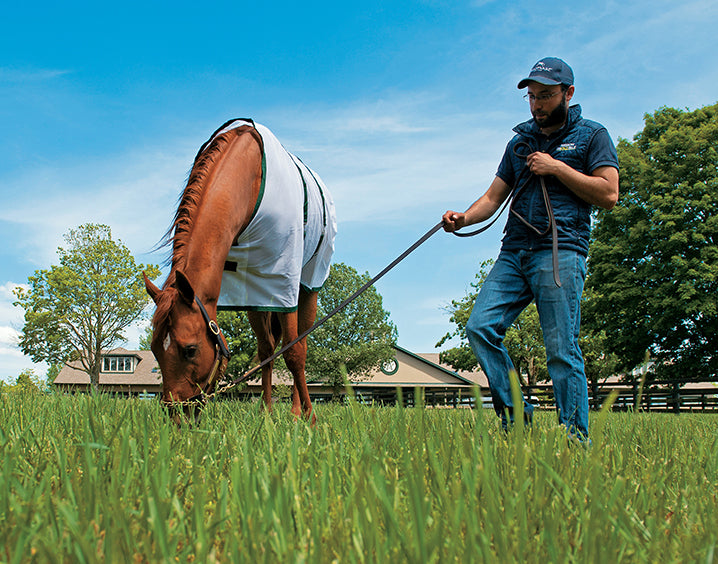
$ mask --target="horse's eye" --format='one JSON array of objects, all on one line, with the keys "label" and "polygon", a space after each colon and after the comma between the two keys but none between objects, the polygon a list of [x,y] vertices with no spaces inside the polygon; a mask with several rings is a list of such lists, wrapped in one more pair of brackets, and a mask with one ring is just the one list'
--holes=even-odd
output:
[{"label": "horse's eye", "polygon": [[198,347],[195,345],[189,345],[184,347],[183,348],[183,354],[186,360],[192,360],[196,355],[198,351]]}]

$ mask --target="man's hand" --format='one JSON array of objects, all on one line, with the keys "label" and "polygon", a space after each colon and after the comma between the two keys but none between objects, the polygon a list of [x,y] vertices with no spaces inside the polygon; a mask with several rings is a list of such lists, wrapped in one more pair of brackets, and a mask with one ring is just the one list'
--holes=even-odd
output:
[{"label": "man's hand", "polygon": [[442,217],[443,225],[443,229],[447,232],[452,232],[456,231],[460,229],[466,225],[466,221],[465,214],[449,210]]},{"label": "man's hand", "polygon": [[534,152],[527,156],[527,165],[534,174],[541,176],[553,175],[579,197],[589,204],[596,205],[608,210],[612,209],[617,202],[619,193],[619,177],[618,170],[612,166],[602,166],[595,169],[589,174],[580,173],[565,162],[555,159],[546,153]]},{"label": "man's hand", "polygon": [[442,217],[443,227],[446,232],[453,232],[465,227],[487,220],[499,209],[500,205],[504,202],[511,192],[511,189],[499,176],[495,177],[487,191],[464,212],[462,213],[451,210],[447,211]]},{"label": "man's hand", "polygon": [[535,152],[528,155],[526,162],[532,173],[540,176],[553,175],[557,175],[558,169],[565,164],[555,159],[546,153],[540,152]]}]

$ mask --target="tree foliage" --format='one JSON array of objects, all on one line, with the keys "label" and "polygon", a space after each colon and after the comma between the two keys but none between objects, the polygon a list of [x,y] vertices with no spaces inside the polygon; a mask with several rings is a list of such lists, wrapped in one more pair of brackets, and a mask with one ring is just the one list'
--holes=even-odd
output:
[{"label": "tree foliage", "polygon": [[[369,377],[371,371],[395,356],[394,344],[397,338],[397,330],[389,318],[389,313],[383,309],[382,298],[375,287],[371,287],[310,335],[307,359],[307,371],[310,377],[338,386],[344,385],[345,376],[344,371],[353,379]],[[360,274],[353,268],[343,263],[332,264],[329,278],[319,293],[317,320],[325,316],[370,279],[369,273]]]},{"label": "tree foliage", "polygon": [[608,350],[607,342],[608,338],[604,330],[593,330],[583,321],[585,311],[590,309],[590,302],[595,296],[594,290],[590,288],[585,288],[582,299],[582,324],[579,342],[584,360],[585,372],[588,382],[596,385],[617,374],[619,363],[618,357]]},{"label": "tree foliage", "polygon": [[63,367],[63,363],[53,363],[49,365],[49,366],[45,376],[45,385],[48,390],[51,391],[54,389],[54,382]]},{"label": "tree foliage", "polygon": [[0,381],[0,390],[11,392],[35,394],[45,391],[48,387],[46,382],[43,382],[41,378],[36,375],[33,369],[25,369],[18,376],[14,385],[8,385]]},{"label": "tree foliage", "polygon": [[535,303],[532,302],[524,309],[506,333],[504,344],[518,374],[525,375],[528,386],[549,380],[545,349],[543,343],[543,334],[540,324],[539,315]]},{"label": "tree foliage", "polygon": [[587,285],[595,294],[588,304],[586,320],[590,327],[605,334],[607,348],[617,355],[622,369],[629,370],[643,363],[647,352],[656,361],[654,365],[663,376],[700,379],[714,377],[718,371],[718,204],[718,108],[718,104],[691,111],[664,107],[645,117],[645,128],[630,142],[622,139],[618,146],[621,174],[619,203],[610,213],[599,211],[594,225]]},{"label": "tree foliage", "polygon": [[124,340],[124,330],[140,317],[149,299],[146,293],[141,273],[144,269],[151,278],[160,274],[158,266],[137,265],[129,250],[120,242],[112,239],[110,226],[86,223],[63,236],[68,247],[58,247],[59,266],[52,265],[48,270],[39,270],[29,277],[29,288],[16,288],[17,304],[25,309],[23,330],[20,340],[20,348],[36,362],[67,363],[72,360],[79,360],[84,370],[89,374],[93,388],[98,387],[102,353]]},{"label": "tree foliage", "polygon": [[233,379],[243,375],[253,365],[257,363],[257,351],[256,338],[249,323],[246,312],[226,311],[219,311],[217,319],[228,345],[231,356],[227,369],[227,374],[229,378]]},{"label": "tree foliage", "polygon": [[147,351],[151,351],[151,345],[153,334],[153,328],[151,324],[145,326],[143,334],[139,338],[139,350]]}]

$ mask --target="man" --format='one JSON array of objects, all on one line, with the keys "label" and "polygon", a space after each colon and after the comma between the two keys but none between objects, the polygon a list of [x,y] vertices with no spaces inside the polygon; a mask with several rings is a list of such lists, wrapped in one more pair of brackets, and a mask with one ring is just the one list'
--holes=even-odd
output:
[{"label": "man", "polygon": [[[591,206],[596,205],[609,210],[617,203],[619,182],[617,153],[607,131],[602,125],[582,118],[580,105],[568,106],[574,94],[574,73],[563,60],[551,57],[540,60],[518,85],[518,89],[529,88],[526,95],[533,118],[514,127],[516,135],[508,144],[494,180],[486,192],[464,212],[447,211],[443,217],[445,231],[450,232],[489,219],[508,198],[512,198],[500,254],[480,290],[466,328],[468,340],[481,367],[488,377],[495,409],[505,428],[513,421],[513,404],[508,373],[515,369],[502,342],[506,331],[529,302],[535,300],[544,336],[549,376],[552,380],[559,421],[571,435],[583,440],[588,438],[588,393],[582,353],[579,347],[580,303],[584,283],[589,240]],[[533,407],[524,400],[524,416],[530,423]]]}]

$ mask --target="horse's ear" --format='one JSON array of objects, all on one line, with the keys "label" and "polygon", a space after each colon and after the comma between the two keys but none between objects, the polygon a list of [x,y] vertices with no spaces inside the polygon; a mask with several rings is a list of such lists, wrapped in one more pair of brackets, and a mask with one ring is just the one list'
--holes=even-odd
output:
[{"label": "horse's ear", "polygon": [[161,290],[157,286],[153,284],[147,276],[144,271],[142,273],[147,292],[154,302],[157,304]]},{"label": "horse's ear", "polygon": [[192,306],[195,300],[195,293],[193,288],[187,277],[180,271],[176,271],[175,284],[177,290],[179,294],[186,303],[188,305]]}]

